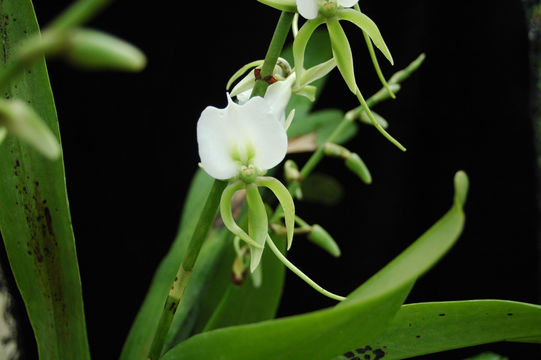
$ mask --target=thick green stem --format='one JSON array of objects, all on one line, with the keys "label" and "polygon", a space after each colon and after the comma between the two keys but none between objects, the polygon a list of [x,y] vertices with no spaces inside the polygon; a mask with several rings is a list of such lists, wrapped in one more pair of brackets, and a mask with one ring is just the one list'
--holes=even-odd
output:
[{"label": "thick green stem", "polygon": [[[201,248],[212,223],[216,216],[220,201],[221,195],[228,182],[220,181],[215,181],[207,199],[202,213],[188,247],[187,251],[166,301],[159,322],[148,356],[148,360],[157,360],[160,356],[173,319],[199,254]],[[293,18],[293,13],[283,12],[278,22],[265,59],[261,72],[262,78],[271,75],[276,63],[285,43]],[[257,81],[251,96],[264,96],[268,85],[265,81]],[[266,86],[257,85],[262,83]]]},{"label": "thick green stem", "polygon": [[273,74],[274,68],[281,53],[294,18],[294,13],[286,12],[282,12],[277,25],[267,52],[264,63],[261,69],[260,76],[261,74],[261,79],[257,80],[251,94],[251,97],[258,96],[263,97],[269,84],[266,80],[262,80]]},{"label": "thick green stem", "polygon": [[179,304],[187,285],[196,261],[207,234],[216,216],[221,195],[227,184],[227,182],[215,180],[211,189],[192,237],[185,255],[178,272],[174,280],[163,309],[158,326],[151,347],[148,357],[149,360],[155,360],[160,357],[166,337]]}]

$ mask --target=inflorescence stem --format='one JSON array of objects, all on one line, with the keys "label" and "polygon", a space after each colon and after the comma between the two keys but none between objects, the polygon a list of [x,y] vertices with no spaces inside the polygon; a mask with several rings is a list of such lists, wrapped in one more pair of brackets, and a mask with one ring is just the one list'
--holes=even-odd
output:
[{"label": "inflorescence stem", "polygon": [[[206,202],[202,213],[189,244],[187,252],[176,276],[164,306],[160,319],[148,356],[148,360],[157,360],[161,355],[166,338],[175,314],[194,267],[196,261],[209,229],[217,214],[221,195],[228,182],[215,180]],[[271,75],[284,45],[292,22],[294,14],[287,12],[282,12],[267,52],[261,72],[262,78]],[[266,92],[268,85],[265,81],[257,81],[251,96],[264,96]]]}]

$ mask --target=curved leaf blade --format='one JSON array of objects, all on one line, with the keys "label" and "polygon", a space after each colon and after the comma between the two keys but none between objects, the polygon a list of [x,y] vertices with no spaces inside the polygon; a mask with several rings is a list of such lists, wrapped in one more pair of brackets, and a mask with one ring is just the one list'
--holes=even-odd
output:
[{"label": "curved leaf blade", "polygon": [[520,338],[536,336],[541,336],[541,306],[518,302],[499,300],[472,300],[468,301],[438,302],[411,304],[404,305],[381,336],[370,347],[374,349],[379,349],[385,353],[385,359],[401,359],[460,348],[502,341],[521,341]]},{"label": "curved leaf blade", "polygon": [[[0,147],[0,227],[11,268],[25,304],[36,338],[40,359],[90,359],[81,289],[81,284],[67,196],[63,160],[49,161],[32,148],[9,135]],[[60,137],[56,110],[44,59],[41,59],[5,88],[2,93],[26,102],[33,107],[58,141]],[[10,63],[14,49],[21,40],[40,32],[31,2],[27,0],[4,0],[0,6],[0,15],[2,19],[2,42],[0,61],[3,66]]]},{"label": "curved leaf blade", "polygon": [[[256,324],[232,327],[199,334],[187,340],[165,354],[163,360],[214,358],[240,360],[257,358],[272,359],[292,358],[297,359],[320,359],[331,358],[338,353],[343,353],[359,344],[359,338],[364,343],[370,343],[381,334],[399,309],[417,278],[430,268],[450,247],[456,240],[461,232],[464,220],[462,209],[464,196],[467,190],[467,183],[464,173],[458,173],[455,179],[455,200],[451,209],[419,239],[388,265],[371,278],[335,307],[310,313]],[[424,257],[430,258],[419,262]],[[431,250],[426,253],[427,247]]]}]

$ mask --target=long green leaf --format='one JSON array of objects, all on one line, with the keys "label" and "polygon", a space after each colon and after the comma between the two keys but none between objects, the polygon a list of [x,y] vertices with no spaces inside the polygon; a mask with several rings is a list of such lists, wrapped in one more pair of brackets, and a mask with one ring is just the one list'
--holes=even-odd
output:
[{"label": "long green leaf", "polygon": [[[541,306],[517,302],[498,300],[474,300],[470,301],[441,302],[410,304],[402,306],[400,310],[382,335],[374,343],[368,344],[363,343],[358,349],[365,350],[361,353],[352,348],[351,353],[357,352],[357,356],[376,352],[385,354],[384,360],[401,359],[471,346],[502,341],[516,341],[523,337],[541,336]],[[370,350],[365,347],[369,345]]]},{"label": "long green leaf", "polygon": [[[188,196],[185,202],[178,232],[170,251],[161,263],[155,274],[150,288],[140,309],[126,341],[120,358],[127,360],[146,359],[155,331],[158,325],[160,315],[170,287],[184,255],[189,241],[189,237],[193,232],[200,214],[213,183],[213,179],[201,170],[198,170],[192,182]],[[176,313],[182,313],[183,304],[182,300]],[[190,286],[185,290],[190,292]]]},{"label": "long green leaf", "polygon": [[[81,285],[66,190],[63,159],[52,162],[44,158],[33,149],[9,135],[0,148],[0,226],[10,265],[23,299],[36,337],[40,359],[90,359],[81,291]],[[2,96],[21,99],[33,107],[59,140],[60,136],[56,112],[45,63],[43,59],[27,70],[7,88],[2,89]],[[13,52],[18,42],[39,31],[31,0],[5,0],[0,3],[0,17],[2,21],[0,60],[3,66],[10,63]]]},{"label": "long green leaf", "polygon": [[468,185],[466,175],[459,172],[455,178],[455,200],[451,209],[419,239],[394,260],[335,307],[306,314],[248,325],[232,327],[199,334],[185,341],[165,354],[162,360],[197,359],[213,358],[242,360],[247,359],[329,359],[337,354],[344,353],[360,343],[367,344],[375,340],[383,331],[399,309],[417,278],[429,269],[450,247],[455,242],[462,230],[464,219],[462,209]]}]

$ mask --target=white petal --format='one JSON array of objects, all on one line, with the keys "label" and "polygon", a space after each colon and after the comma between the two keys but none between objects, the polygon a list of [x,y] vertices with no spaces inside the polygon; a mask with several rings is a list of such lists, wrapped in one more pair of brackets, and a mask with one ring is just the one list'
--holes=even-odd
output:
[{"label": "white petal", "polygon": [[236,95],[236,98],[239,104],[241,105],[246,103],[249,99],[251,95],[253,88],[251,88],[247,90],[240,93]]},{"label": "white petal", "polygon": [[319,1],[315,0],[296,0],[297,5],[297,9],[300,15],[307,19],[313,19],[317,17],[319,11],[319,7],[320,7]]},{"label": "white petal", "polygon": [[286,118],[285,114],[285,110],[290,99],[292,93],[291,88],[295,80],[295,75],[293,72],[289,77],[282,81],[279,81],[269,86],[266,93],[264,97],[265,99],[271,107],[273,112],[277,115],[283,127],[285,127],[285,122]]},{"label": "white petal", "polygon": [[197,140],[201,164],[205,171],[211,176],[217,179],[223,180],[231,178],[237,175],[239,170],[239,166],[236,162],[232,160],[230,155],[231,145],[234,141],[234,135],[229,122],[227,109],[218,109],[214,107],[207,107],[202,113],[197,124]]},{"label": "white petal", "polygon": [[[238,118],[243,124],[239,140],[249,142],[256,148],[254,164],[259,170],[268,170],[279,164],[285,157],[287,150],[287,133],[276,114],[270,106],[266,99],[259,97],[253,97],[243,106],[242,113],[242,118]],[[245,137],[241,140],[240,137]]]},{"label": "white petal", "polygon": [[338,0],[338,5],[345,7],[351,7],[358,3],[358,0]]}]

